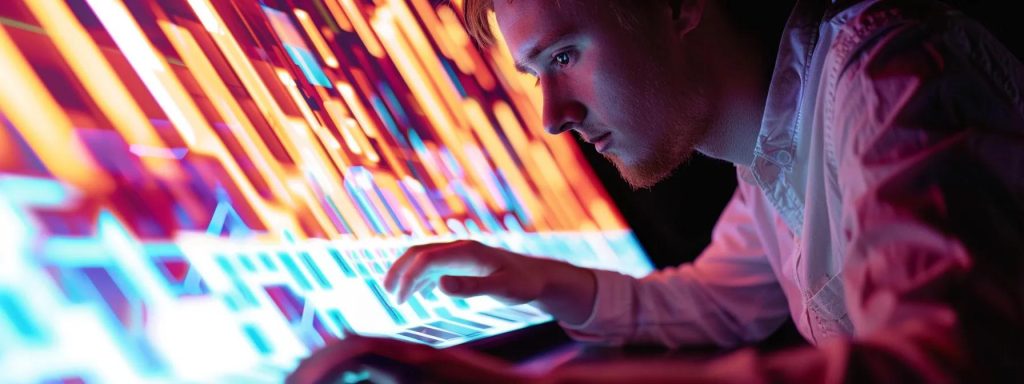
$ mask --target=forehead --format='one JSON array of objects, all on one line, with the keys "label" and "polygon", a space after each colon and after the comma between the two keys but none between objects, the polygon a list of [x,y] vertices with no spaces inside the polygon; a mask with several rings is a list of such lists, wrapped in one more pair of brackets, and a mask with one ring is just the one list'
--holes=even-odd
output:
[{"label": "forehead", "polygon": [[607,19],[599,14],[603,11],[608,12],[609,6],[598,6],[598,1],[586,6],[587,1],[573,0],[494,0],[494,8],[499,28],[506,41],[513,57],[518,60],[525,58],[529,50],[545,39],[554,36],[572,33],[582,33],[594,27],[603,27],[602,19]]}]

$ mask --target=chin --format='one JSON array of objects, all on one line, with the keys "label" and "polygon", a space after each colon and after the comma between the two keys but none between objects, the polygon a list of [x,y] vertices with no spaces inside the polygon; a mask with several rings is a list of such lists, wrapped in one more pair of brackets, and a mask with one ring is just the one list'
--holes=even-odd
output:
[{"label": "chin", "polygon": [[628,163],[618,156],[610,155],[605,156],[618,170],[622,178],[630,185],[633,190],[648,189],[669,177],[676,168],[687,161],[691,156],[692,151],[687,151],[682,158],[673,160],[664,156],[654,156],[648,159],[634,163]]}]

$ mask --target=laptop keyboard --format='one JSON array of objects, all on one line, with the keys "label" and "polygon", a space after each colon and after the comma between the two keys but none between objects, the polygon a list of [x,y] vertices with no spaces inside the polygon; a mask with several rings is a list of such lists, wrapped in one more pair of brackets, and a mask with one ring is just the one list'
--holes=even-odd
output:
[{"label": "laptop keyboard", "polygon": [[[260,352],[269,356],[275,354],[275,337],[282,336],[269,329],[291,328],[311,350],[347,333],[384,336],[441,347],[454,345],[549,321],[550,316],[527,305],[509,307],[487,297],[465,299],[447,296],[436,288],[411,295],[405,304],[399,305],[383,286],[384,275],[398,257],[411,245],[454,239],[417,240],[322,241],[266,247],[229,243],[217,244],[204,237],[194,242],[182,241],[184,252],[210,291],[221,298],[243,323],[244,332]],[[490,245],[501,246],[521,252],[542,251],[566,240],[561,237],[520,234],[532,238],[518,241],[496,238],[480,239]],[[576,262],[595,258],[594,251],[584,253],[576,248],[573,256]],[[202,244],[191,249],[187,244]]]}]

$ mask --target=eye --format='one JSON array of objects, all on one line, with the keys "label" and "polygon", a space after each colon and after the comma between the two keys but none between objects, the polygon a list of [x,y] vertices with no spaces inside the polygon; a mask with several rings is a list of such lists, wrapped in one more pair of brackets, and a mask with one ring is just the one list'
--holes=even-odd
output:
[{"label": "eye", "polygon": [[552,63],[554,66],[564,68],[571,64],[575,58],[575,52],[570,50],[566,50],[555,54],[552,58]]}]

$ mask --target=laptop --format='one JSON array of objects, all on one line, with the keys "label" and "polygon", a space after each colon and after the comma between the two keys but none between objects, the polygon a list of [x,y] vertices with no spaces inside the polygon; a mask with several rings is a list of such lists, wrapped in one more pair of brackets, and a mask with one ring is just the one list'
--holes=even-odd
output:
[{"label": "laptop", "polygon": [[85,1],[69,2],[4,2],[0,13],[0,382],[279,382],[306,356],[329,341],[352,334],[386,337],[442,348],[464,345],[517,359],[513,350],[545,340],[557,327],[550,316],[529,305],[508,306],[487,297],[453,298],[436,289],[417,293],[401,306],[381,287],[382,278],[395,259],[413,245],[469,239],[521,253],[639,276],[652,272],[653,266],[569,137],[546,136],[538,126],[537,91],[514,71],[501,50],[478,50],[461,30],[457,5],[411,0],[378,5],[353,1],[199,0]]}]

